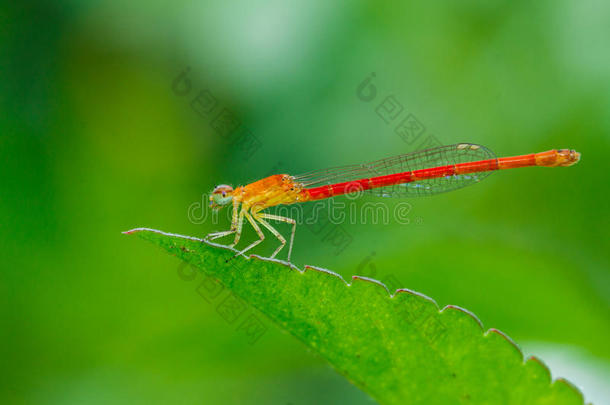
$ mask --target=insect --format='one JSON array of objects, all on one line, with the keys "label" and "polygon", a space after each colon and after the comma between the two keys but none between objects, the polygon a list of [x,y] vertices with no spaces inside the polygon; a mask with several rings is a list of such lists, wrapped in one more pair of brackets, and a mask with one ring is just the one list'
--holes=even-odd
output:
[{"label": "insect", "polygon": [[234,242],[229,247],[237,245],[241,236],[244,218],[251,224],[259,238],[237,253],[239,255],[248,251],[266,239],[259,225],[265,228],[279,240],[280,245],[270,257],[274,258],[288,242],[267,220],[289,223],[292,227],[287,257],[290,261],[297,221],[291,218],[275,215],[264,212],[267,208],[283,204],[292,204],[329,198],[340,195],[361,191],[384,197],[410,197],[430,195],[453,190],[475,183],[489,175],[492,171],[532,166],[556,167],[573,165],[579,161],[581,154],[573,150],[563,149],[510,157],[496,158],[490,150],[480,145],[465,143],[460,143],[413,152],[362,164],[349,165],[310,172],[295,176],[284,174],[273,175],[244,186],[234,188],[228,185],[217,185],[210,196],[210,207],[217,210],[232,203],[233,210],[230,230],[211,233],[206,238],[212,240],[234,234]]}]

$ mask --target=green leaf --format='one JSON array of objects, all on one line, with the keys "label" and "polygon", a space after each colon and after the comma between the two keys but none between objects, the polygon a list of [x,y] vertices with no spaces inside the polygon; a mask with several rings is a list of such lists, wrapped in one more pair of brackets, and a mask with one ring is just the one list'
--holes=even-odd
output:
[{"label": "green leaf", "polygon": [[583,396],[577,388],[561,378],[552,382],[548,368],[537,358],[531,357],[524,361],[522,352],[511,339],[494,328],[485,332],[479,320],[471,312],[455,306],[448,306],[440,310],[434,300],[414,291],[399,289],[392,296],[381,282],[353,275],[351,284],[347,284],[337,273],[307,265],[303,271],[285,262],[253,256],[249,259],[235,256],[234,250],[199,239],[143,228],[126,231],[152,242],[217,279],[236,294],[321,355],[339,372],[382,404],[554,404],[583,404]]}]

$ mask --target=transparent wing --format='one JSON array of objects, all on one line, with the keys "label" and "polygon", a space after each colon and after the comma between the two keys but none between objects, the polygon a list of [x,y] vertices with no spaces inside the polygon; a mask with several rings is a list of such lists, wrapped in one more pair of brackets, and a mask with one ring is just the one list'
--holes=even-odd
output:
[{"label": "transparent wing", "polygon": [[[301,183],[303,187],[308,188],[357,180],[417,170],[484,160],[496,159],[495,155],[488,149],[480,145],[464,143],[437,147],[396,156],[358,165],[349,165],[305,173],[294,177],[295,181]],[[382,197],[409,197],[430,195],[454,190],[477,182],[488,176],[492,172],[483,172],[464,175],[456,175],[417,181],[368,190],[365,192]]]}]

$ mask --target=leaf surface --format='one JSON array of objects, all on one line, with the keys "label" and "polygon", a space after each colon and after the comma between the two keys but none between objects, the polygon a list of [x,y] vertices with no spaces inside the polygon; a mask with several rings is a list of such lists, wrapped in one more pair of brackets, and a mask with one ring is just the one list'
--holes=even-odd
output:
[{"label": "leaf surface", "polygon": [[339,372],[382,404],[520,404],[579,405],[585,402],[579,390],[562,378],[552,381],[548,368],[537,358],[531,357],[524,361],[522,351],[509,337],[495,329],[484,330],[480,321],[467,310],[449,305],[440,310],[434,300],[414,291],[403,289],[390,293],[381,282],[354,275],[349,285],[341,276],[331,271],[309,266],[302,271],[285,262],[253,256],[249,259],[235,256],[235,251],[197,238],[172,234],[145,228],[139,228],[124,233],[138,235],[191,264],[215,279],[321,355]]}]

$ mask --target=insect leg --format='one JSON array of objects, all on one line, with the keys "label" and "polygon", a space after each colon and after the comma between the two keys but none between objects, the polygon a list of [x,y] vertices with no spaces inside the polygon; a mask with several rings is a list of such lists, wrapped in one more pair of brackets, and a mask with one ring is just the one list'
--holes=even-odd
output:
[{"label": "insect leg", "polygon": [[267,222],[262,219],[265,218],[282,222],[288,223],[292,225],[291,239],[290,240],[288,255],[288,261],[290,261],[291,252],[296,228],[296,222],[294,219],[265,213],[259,213],[257,220],[273,233],[277,237],[281,244],[276,250],[270,257],[274,258],[281,249],[285,246],[286,242],[285,238],[274,228]]},{"label": "insect leg", "polygon": [[226,230],[228,231],[215,232],[211,233],[206,236],[206,239],[210,240],[214,240],[228,235],[232,234],[236,232],[235,230]]},{"label": "insect leg", "polygon": [[261,217],[269,219],[288,223],[292,225],[291,238],[290,237],[289,249],[287,258],[290,263],[290,261],[291,253],[293,245],[296,228],[296,220],[295,220],[291,218],[279,216],[271,214],[261,213]]},{"label": "insect leg", "polygon": [[239,242],[241,235],[243,224],[243,220],[244,216],[246,213],[246,209],[242,208],[242,209],[237,219],[237,224],[235,232],[236,233],[235,238],[233,244],[229,245],[230,247],[234,247]]},{"label": "insect leg", "polygon": [[214,232],[207,235],[205,239],[214,240],[234,233],[237,231],[238,219],[238,207],[239,203],[235,200],[233,202],[233,211],[230,229],[226,231]]},{"label": "insect leg", "polygon": [[242,250],[235,255],[242,255],[247,251],[251,249],[263,241],[265,237],[260,228],[256,223],[250,214],[244,210],[242,210],[243,216],[245,216],[248,220],[258,235],[260,239],[259,239],[252,243]]}]

